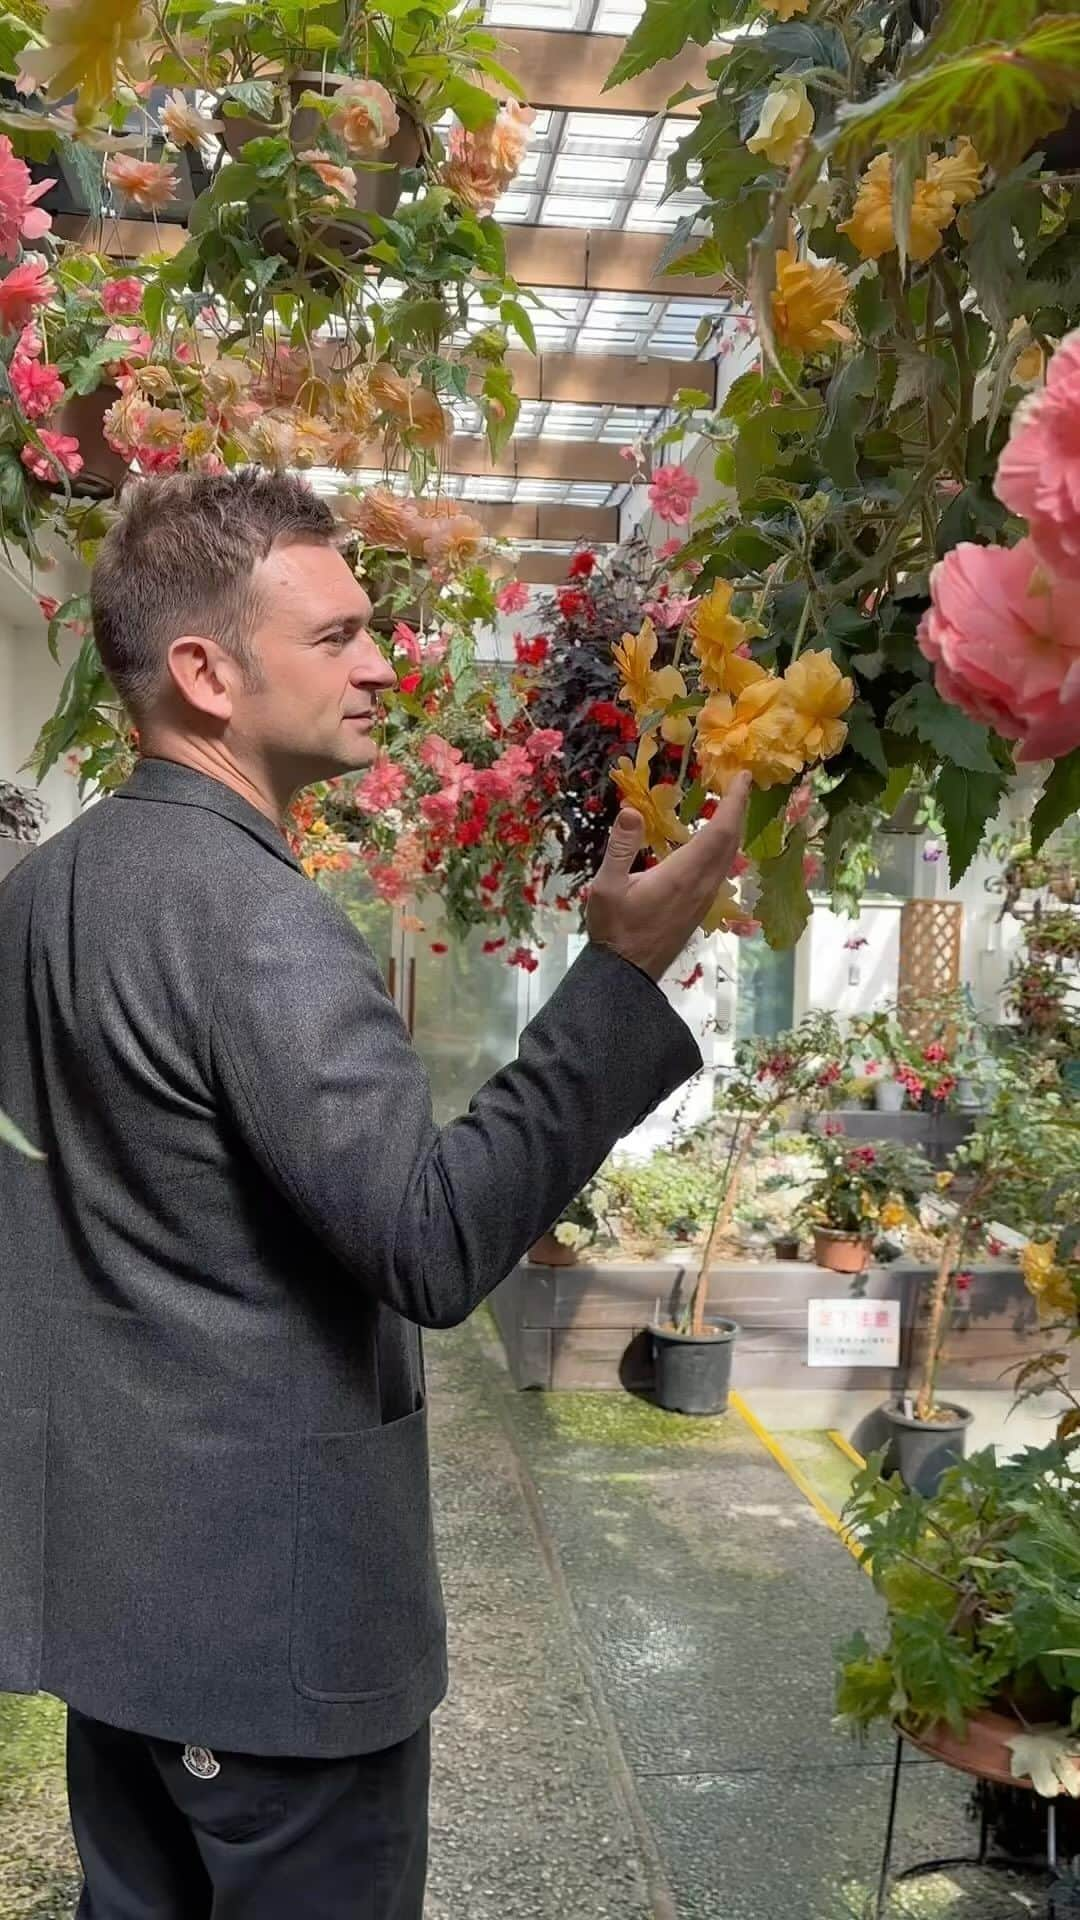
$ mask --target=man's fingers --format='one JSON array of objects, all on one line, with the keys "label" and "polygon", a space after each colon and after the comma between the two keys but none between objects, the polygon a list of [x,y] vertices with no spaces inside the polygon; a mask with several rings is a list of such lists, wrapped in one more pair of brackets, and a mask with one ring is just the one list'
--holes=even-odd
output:
[{"label": "man's fingers", "polygon": [[608,846],[597,879],[621,881],[628,877],[644,842],[644,821],[640,813],[630,808],[623,808],[619,814],[609,839]]}]

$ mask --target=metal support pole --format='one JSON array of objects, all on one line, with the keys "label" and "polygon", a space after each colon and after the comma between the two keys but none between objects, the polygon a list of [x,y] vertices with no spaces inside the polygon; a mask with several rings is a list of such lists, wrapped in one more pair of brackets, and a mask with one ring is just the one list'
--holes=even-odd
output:
[{"label": "metal support pole", "polygon": [[883,1920],[889,1889],[893,1845],[904,1751],[903,1736],[898,1734],[896,1744],[886,1835],[873,1920]]}]

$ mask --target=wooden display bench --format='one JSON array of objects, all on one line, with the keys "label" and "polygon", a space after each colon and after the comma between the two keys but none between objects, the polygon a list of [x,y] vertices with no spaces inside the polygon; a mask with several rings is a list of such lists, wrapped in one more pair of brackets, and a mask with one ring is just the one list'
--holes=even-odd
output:
[{"label": "wooden display bench", "polygon": [[[692,1274],[692,1268],[661,1261],[599,1263],[562,1269],[520,1264],[489,1297],[516,1387],[550,1389],[648,1389],[652,1378],[651,1344],[647,1332],[659,1299],[663,1315]],[[902,1392],[917,1372],[921,1347],[920,1328],[931,1269],[901,1262],[869,1268],[856,1289],[868,1299],[901,1301],[901,1365],[896,1369],[807,1367],[807,1312],[810,1299],[850,1299],[856,1290],[848,1276],[834,1274],[809,1262],[731,1261],[714,1267],[709,1294],[709,1316],[734,1318],[740,1328],[733,1367],[735,1386],[879,1391],[883,1396]],[[1059,1343],[1040,1330],[1035,1304],[1016,1267],[1002,1261],[975,1268],[966,1310],[958,1316],[948,1341],[939,1379],[939,1390],[961,1394],[966,1387],[1007,1387],[1009,1368]]]}]

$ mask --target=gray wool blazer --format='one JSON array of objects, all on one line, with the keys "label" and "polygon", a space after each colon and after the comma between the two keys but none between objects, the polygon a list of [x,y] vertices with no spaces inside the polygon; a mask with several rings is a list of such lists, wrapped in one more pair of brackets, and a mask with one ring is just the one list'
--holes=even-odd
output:
[{"label": "gray wool blazer", "polygon": [[421,1327],[448,1327],[467,1316],[590,1177],[615,1142],[701,1064],[690,1033],[648,977],[607,950],[588,948],[521,1040],[518,1058],[480,1090],[466,1115],[440,1131],[433,1123],[427,1078],[367,946],[342,913],[304,876],[274,825],[224,785],[172,762],[143,760],[128,785],[31,854],[0,887],[0,1104],[47,1155],[39,1164],[0,1148],[0,1690],[52,1692],[89,1715],[159,1737],[263,1754],[331,1757],[388,1747],[414,1732],[446,1691],[444,1616],[431,1530]]}]

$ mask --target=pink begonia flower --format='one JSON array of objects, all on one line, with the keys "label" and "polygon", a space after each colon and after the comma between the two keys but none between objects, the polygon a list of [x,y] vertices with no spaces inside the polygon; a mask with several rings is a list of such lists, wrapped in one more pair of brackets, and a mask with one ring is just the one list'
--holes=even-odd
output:
[{"label": "pink begonia flower", "polygon": [[800,824],[806,817],[813,803],[813,786],[808,780],[803,780],[794,790],[787,804],[785,812],[785,822],[792,826]]},{"label": "pink begonia flower", "polygon": [[422,657],[422,651],[419,639],[414,630],[405,621],[398,621],[394,626],[392,637],[395,647],[405,654],[414,665],[420,665]]},{"label": "pink begonia flower", "polygon": [[60,602],[51,596],[39,596],[38,601],[39,609],[46,620],[51,622],[59,609]]},{"label": "pink begonia flower", "polygon": [[153,340],[148,331],[140,326],[115,323],[108,330],[105,336],[106,342],[115,342],[124,348],[124,352],[110,367],[122,365],[128,358],[149,359],[153,352]]},{"label": "pink begonia flower", "polygon": [[679,536],[672,536],[663,543],[659,548],[656,556],[659,561],[665,561],[671,558],[680,551],[684,543]]},{"label": "pink begonia flower", "polygon": [[448,782],[457,778],[464,758],[462,751],[452,745],[441,736],[433,733],[424,740],[419,749],[418,757],[441,781]]},{"label": "pink begonia flower", "polygon": [[820,856],[808,850],[803,857],[802,867],[804,880],[808,885],[816,881],[822,871],[822,862]]},{"label": "pink begonia flower", "polygon": [[643,602],[643,611],[653,622],[655,626],[663,630],[669,630],[680,626],[689,611],[696,602],[691,595],[671,595],[665,598]]},{"label": "pink begonia flower", "polygon": [[24,261],[12,268],[0,282],[0,327],[9,332],[25,328],[37,309],[47,304],[56,291],[55,283],[49,278],[44,261],[36,259]]},{"label": "pink begonia flower", "polygon": [[742,850],[738,850],[732,860],[729,871],[729,878],[737,878],[749,871],[752,863],[747,855]]},{"label": "pink begonia flower", "polygon": [[10,383],[24,415],[30,420],[46,417],[65,396],[66,388],[63,381],[52,364],[16,354],[9,368]]},{"label": "pink begonia flower", "polygon": [[36,446],[29,444],[23,446],[20,452],[20,460],[36,478],[47,483],[55,483],[62,470],[72,477],[76,477],[84,465],[77,438],[58,434],[42,427],[38,435],[48,453],[42,453]]},{"label": "pink begonia flower", "polygon": [[650,504],[661,519],[673,524],[684,524],[689,521],[691,508],[700,489],[698,480],[684,466],[676,464],[660,467],[654,474],[648,490]]},{"label": "pink begonia flower", "polygon": [[534,763],[541,763],[553,757],[562,749],[564,735],[561,730],[553,728],[535,729],[525,742],[525,751]]},{"label": "pink begonia flower", "polygon": [[423,660],[425,664],[437,664],[445,657],[449,646],[449,637],[445,634],[440,634],[428,640],[423,650]]},{"label": "pink begonia flower", "polygon": [[933,568],[930,579],[931,605],[920,622],[917,638],[921,650],[934,666],[936,687],[941,696],[1007,738],[1021,742],[1017,756],[1022,761],[1061,757],[1080,742],[1080,630],[1072,604],[1074,592],[1048,578],[1029,539],[1009,548],[959,544]]},{"label": "pink begonia flower", "polygon": [[995,482],[997,497],[1014,512],[1027,518],[1032,543],[1039,558],[1061,576],[1080,580],[1080,329],[1066,336],[1048,363],[1046,388],[1022,400],[1013,418],[1010,437],[1000,457]]},{"label": "pink begonia flower", "polygon": [[752,937],[761,931],[761,921],[752,917],[748,917],[728,923],[726,930],[741,938]]},{"label": "pink begonia flower", "polygon": [[495,605],[500,612],[508,615],[524,611],[528,606],[530,598],[529,588],[525,582],[516,579],[506,583],[495,595]]},{"label": "pink begonia flower", "polygon": [[41,238],[51,229],[52,219],[49,213],[34,204],[57,183],[53,177],[38,183],[32,183],[29,169],[23,160],[16,156],[10,138],[0,134],[0,257],[13,259],[19,251],[20,241],[33,241]]},{"label": "pink begonia flower", "polygon": [[104,281],[101,290],[101,302],[104,312],[109,318],[116,319],[132,316],[140,310],[144,295],[144,286],[142,281],[132,276],[127,276]]},{"label": "pink begonia flower", "polygon": [[438,826],[451,826],[455,822],[462,795],[460,788],[455,785],[445,788],[438,793],[424,796],[420,802],[420,809],[423,816],[430,824]]},{"label": "pink begonia flower", "polygon": [[383,812],[397,805],[403,797],[407,784],[407,776],[404,768],[383,755],[357,785],[355,792],[356,803],[364,811],[374,813]]}]

